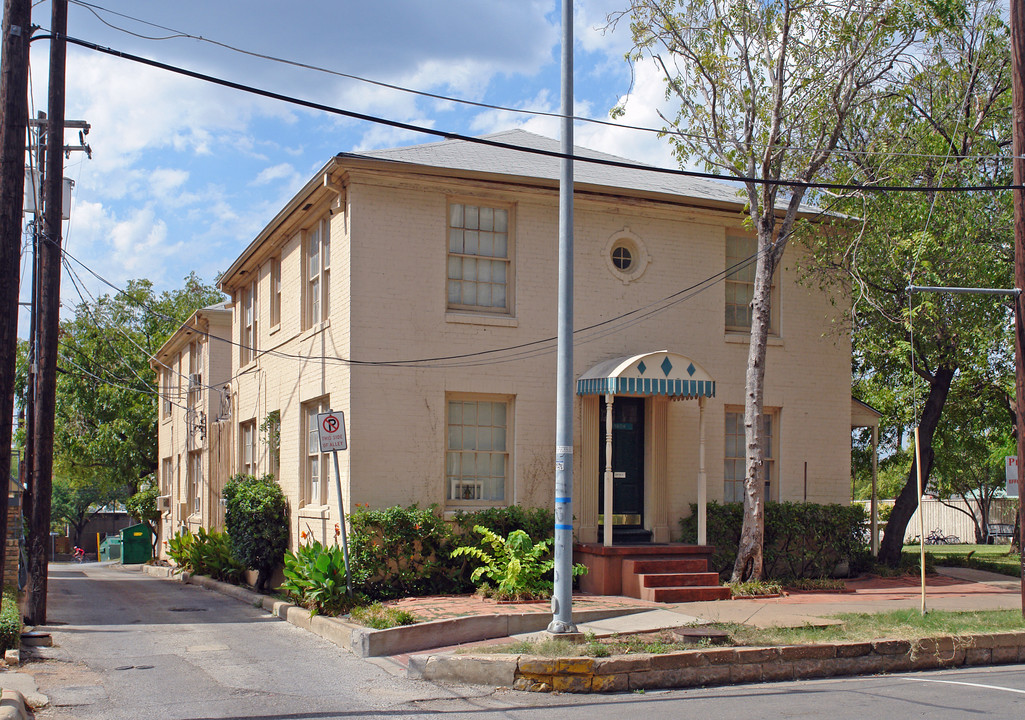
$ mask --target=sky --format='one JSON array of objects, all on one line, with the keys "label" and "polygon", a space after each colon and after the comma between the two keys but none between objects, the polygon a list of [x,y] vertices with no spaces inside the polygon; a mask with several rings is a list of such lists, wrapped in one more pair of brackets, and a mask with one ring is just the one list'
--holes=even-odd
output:
[{"label": "sky", "polygon": [[[66,161],[65,175],[75,181],[70,218],[63,231],[67,253],[120,288],[133,278],[150,278],[157,291],[177,288],[191,271],[208,282],[227,267],[298,190],[337,152],[362,151],[439,141],[437,137],[354,120],[244,93],[68,44],[65,118],[89,122],[92,159],[77,151]],[[102,46],[302,99],[393,120],[472,136],[520,128],[558,139],[558,118],[507,112],[428,98],[338,76],[342,73],[440,95],[513,108],[556,113],[560,106],[561,4],[555,0],[382,0],[378,3],[314,0],[294,4],[257,0],[245,2],[102,0],[91,3],[71,1],[67,35]],[[651,64],[630,68],[623,55],[631,48],[628,23],[606,30],[608,15],[626,5],[625,0],[578,0],[574,5],[575,115],[609,120],[608,111],[630,94],[621,124],[659,128],[658,107],[666,105],[660,78]],[[574,129],[576,144],[655,165],[675,167],[666,142],[653,133],[579,122]],[[37,40],[31,47],[30,114],[46,110],[49,40]],[[74,262],[87,299],[110,289]],[[33,7],[33,21],[41,35],[51,27],[51,5],[44,0]],[[66,272],[62,282],[62,304],[67,312],[83,299]],[[255,56],[264,55],[331,70],[324,73]],[[66,143],[77,144],[77,133],[68,130]]]}]

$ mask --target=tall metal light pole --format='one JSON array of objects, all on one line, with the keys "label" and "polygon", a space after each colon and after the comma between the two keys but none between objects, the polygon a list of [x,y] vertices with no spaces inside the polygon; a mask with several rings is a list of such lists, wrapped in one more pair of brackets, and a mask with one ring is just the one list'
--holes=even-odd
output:
[{"label": "tall metal light pole", "polygon": [[[565,156],[561,161],[560,177],[558,331],[556,453],[554,590],[552,600],[553,618],[547,629],[552,634],[569,634],[577,631],[572,619],[572,541],[573,401],[573,204],[574,177],[573,161]],[[561,150],[564,156],[573,155],[573,0],[562,0],[562,41],[561,114]]]}]

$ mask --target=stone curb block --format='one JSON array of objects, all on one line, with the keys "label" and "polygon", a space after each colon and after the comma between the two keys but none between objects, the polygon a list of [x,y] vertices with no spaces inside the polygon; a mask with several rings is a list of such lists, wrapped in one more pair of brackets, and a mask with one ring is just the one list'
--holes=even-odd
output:
[{"label": "stone curb block", "polygon": [[[510,686],[523,691],[593,693],[782,681],[815,678],[901,672],[921,669],[958,667],[966,665],[1012,664],[1025,660],[1025,631],[954,638],[943,636],[923,639],[914,643],[904,640],[884,640],[801,646],[703,649],[656,655],[621,656],[606,658],[542,658],[530,656],[511,656],[498,661],[494,655],[483,656],[446,654],[411,655],[407,675],[414,678],[497,686]],[[516,666],[511,682],[509,668]]]},{"label": "stone curb block", "polygon": [[19,692],[15,690],[3,690],[0,694],[0,720],[27,720],[28,715],[24,696]]}]

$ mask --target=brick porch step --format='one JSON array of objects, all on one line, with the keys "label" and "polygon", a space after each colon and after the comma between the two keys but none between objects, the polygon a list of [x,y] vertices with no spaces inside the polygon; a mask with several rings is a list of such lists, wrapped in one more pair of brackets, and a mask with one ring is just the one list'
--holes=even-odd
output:
[{"label": "brick porch step", "polygon": [[642,574],[687,573],[703,573],[708,571],[707,562],[704,558],[683,558],[657,559],[628,559],[623,562],[623,573]]},{"label": "brick porch step", "polygon": [[675,603],[720,600],[725,600],[731,598],[731,588],[723,586],[708,586],[704,587],[664,587],[646,588],[642,590],[643,599],[658,602]]},{"label": "brick porch step", "polygon": [[682,587],[705,586],[716,586],[719,582],[719,575],[714,572],[696,572],[692,573],[669,573],[639,574],[641,587],[649,588],[660,587]]}]

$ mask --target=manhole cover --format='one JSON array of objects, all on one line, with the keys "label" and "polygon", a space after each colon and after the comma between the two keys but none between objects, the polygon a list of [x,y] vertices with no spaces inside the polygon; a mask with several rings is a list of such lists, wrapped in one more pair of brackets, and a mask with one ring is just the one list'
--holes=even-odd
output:
[{"label": "manhole cover", "polygon": [[172,607],[167,609],[171,612],[202,612],[207,610],[207,608],[195,607]]},{"label": "manhole cover", "polygon": [[685,641],[692,642],[708,641],[712,644],[723,644],[729,641],[729,634],[725,631],[714,628],[706,627],[685,627],[674,627],[673,632]]},{"label": "manhole cover", "polygon": [[130,670],[134,669],[143,670],[153,669],[155,667],[151,665],[127,665],[125,666],[120,666],[113,669],[116,671],[123,671]]}]

